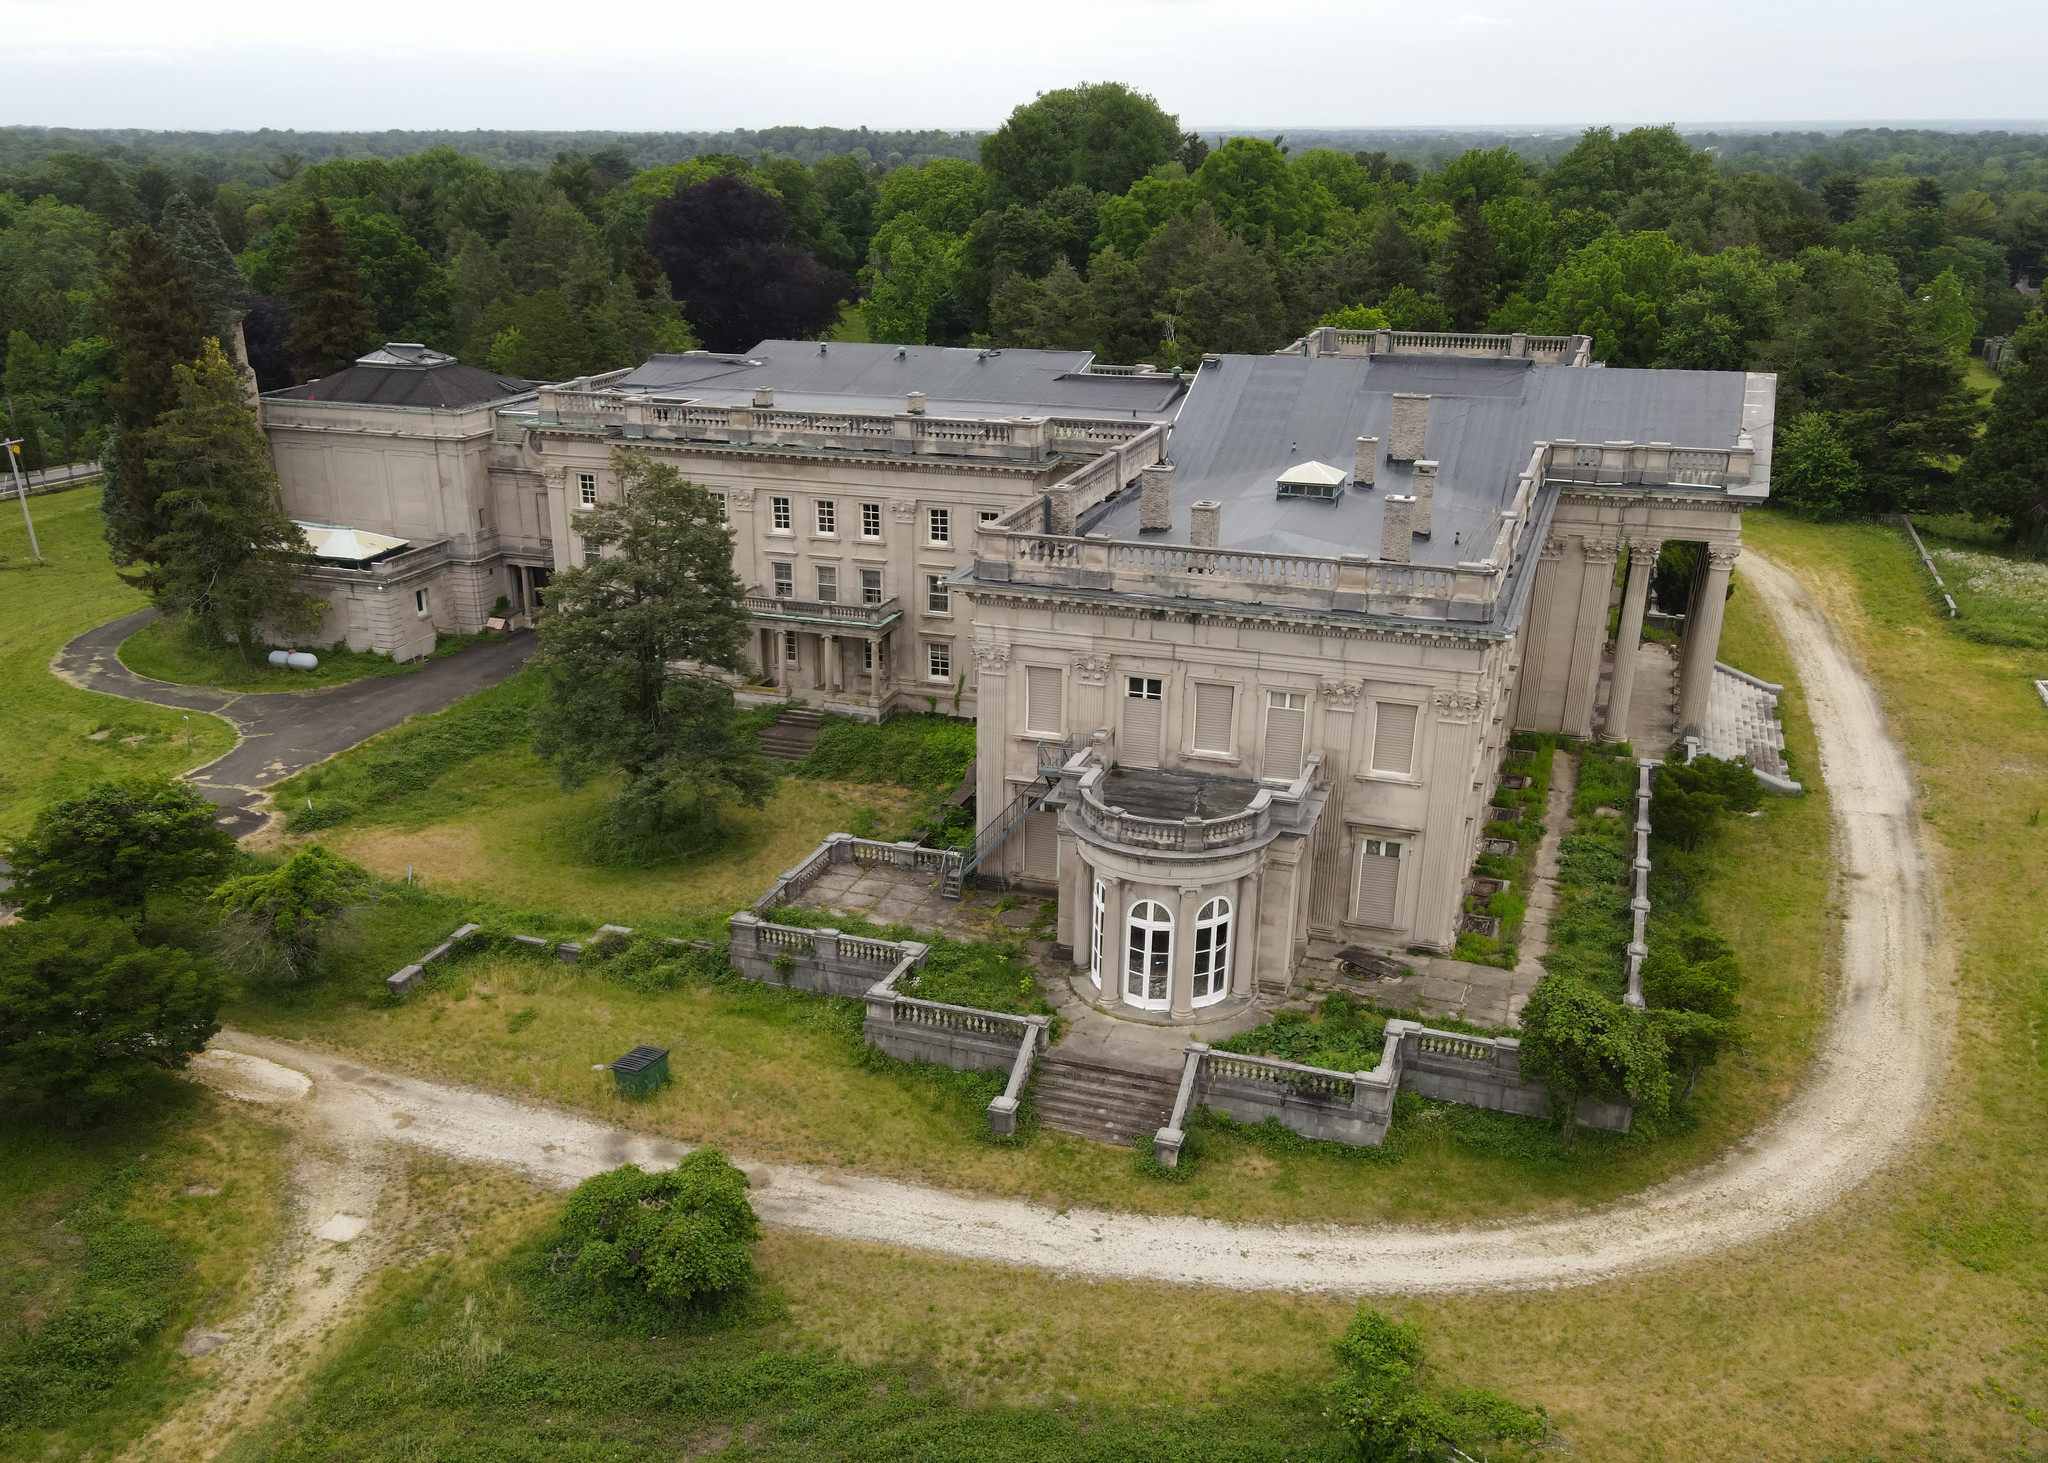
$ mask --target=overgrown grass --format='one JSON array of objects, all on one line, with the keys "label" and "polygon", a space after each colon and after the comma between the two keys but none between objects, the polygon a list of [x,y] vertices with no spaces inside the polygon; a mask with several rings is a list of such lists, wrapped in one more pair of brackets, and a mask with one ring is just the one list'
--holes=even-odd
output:
[{"label": "overgrown grass", "polygon": [[884,940],[917,940],[931,946],[924,966],[901,982],[897,988],[918,998],[1014,1014],[1053,1014],[1038,980],[1036,968],[1024,959],[1022,946],[1011,941],[960,941],[941,934],[920,934],[907,925],[879,926],[862,918],[795,906],[783,906],[768,912],[771,922],[808,928],[835,928],[844,933]]},{"label": "overgrown grass", "polygon": [[45,564],[32,560],[18,506],[0,514],[0,715],[0,743],[8,749],[0,762],[0,837],[19,835],[45,801],[74,793],[98,777],[165,776],[211,761],[233,746],[234,732],[215,716],[183,713],[79,690],[49,673],[50,658],[66,641],[89,628],[145,606],[143,595],[121,582],[107,558],[96,491],[90,488],[31,499]]},{"label": "overgrown grass", "polygon": [[[1579,782],[1570,813],[1570,828],[1559,843],[1558,901],[1543,965],[1549,972],[1577,977],[1612,999],[1620,999],[1626,988],[1626,949],[1633,931],[1630,875],[1633,847],[1635,766],[1624,747],[1598,743],[1573,745],[1579,764]],[[1609,808],[1619,816],[1600,816],[1599,808]]]},{"label": "overgrown grass", "polygon": [[[1958,617],[1939,616],[1948,631],[1979,644],[2048,651],[2048,564],[2015,551],[1991,526],[1961,515],[1916,520],[1916,526],[1959,609]],[[1927,585],[1933,604],[1939,604],[1938,591]]]},{"label": "overgrown grass", "polygon": [[[290,691],[342,684],[369,677],[405,674],[418,669],[422,662],[399,664],[387,656],[349,651],[344,647],[314,650],[320,665],[310,673],[267,664],[268,645],[259,650],[258,664],[248,664],[238,647],[206,644],[189,618],[174,615],[152,622],[123,642],[118,653],[120,661],[135,674],[170,683],[212,686],[238,692]],[[466,644],[475,637],[443,637]]]},{"label": "overgrown grass", "polygon": [[1501,918],[1499,936],[1467,932],[1458,934],[1452,955],[1460,960],[1512,970],[1517,963],[1521,928],[1538,852],[1546,830],[1546,805],[1554,774],[1554,737],[1522,733],[1511,740],[1511,749],[1528,755],[1506,759],[1501,772],[1531,776],[1531,785],[1524,789],[1494,788],[1490,805],[1522,810],[1521,820],[1500,819],[1489,823],[1484,836],[1515,843],[1513,855],[1482,853],[1474,863],[1474,874],[1508,881],[1510,887],[1485,898],[1466,896],[1465,910]]},{"label": "overgrown grass", "polygon": [[[942,800],[959,786],[976,753],[975,725],[939,715],[899,714],[878,725],[835,716],[825,717],[813,752],[795,768],[799,776],[856,784],[910,788],[916,795],[904,808],[908,816],[888,821],[878,816],[846,830],[865,837],[920,836],[945,847],[973,837],[976,819],[971,806],[945,807]],[[885,833],[885,820],[899,825]]]}]

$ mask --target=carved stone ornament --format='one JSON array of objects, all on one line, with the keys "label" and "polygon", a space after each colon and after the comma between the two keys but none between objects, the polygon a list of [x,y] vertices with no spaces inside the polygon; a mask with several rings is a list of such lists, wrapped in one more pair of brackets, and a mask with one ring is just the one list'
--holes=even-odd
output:
[{"label": "carved stone ornament", "polygon": [[1362,682],[1355,680],[1332,680],[1326,679],[1319,682],[1319,692],[1328,709],[1339,711],[1352,711],[1356,709],[1362,689]]},{"label": "carved stone ornament", "polygon": [[1563,539],[1553,536],[1546,539],[1541,550],[1541,558],[1548,560],[1557,560],[1562,558],[1566,545]]},{"label": "carved stone ornament", "polygon": [[1100,656],[1089,655],[1076,657],[1073,664],[1080,685],[1098,687],[1105,684],[1111,669],[1109,660]]},{"label": "carved stone ornament", "polygon": [[913,517],[917,507],[914,500],[892,499],[890,504],[893,515],[900,522],[909,522]]},{"label": "carved stone ornament", "polygon": [[1604,538],[1597,539],[1587,538],[1581,540],[1583,557],[1589,562],[1595,563],[1612,564],[1618,560],[1620,552],[1620,544],[1616,540]]},{"label": "carved stone ornament", "polygon": [[977,642],[971,647],[980,673],[1000,675],[1005,673],[1010,657],[1010,648],[1005,644],[990,642]]},{"label": "carved stone ornament", "polygon": [[1451,690],[1439,690],[1432,695],[1433,704],[1439,719],[1450,721],[1469,721],[1478,718],[1483,706],[1482,697],[1476,693]]},{"label": "carved stone ornament", "polygon": [[563,487],[566,477],[566,469],[560,466],[550,466],[540,469],[540,475],[548,490],[552,492]]},{"label": "carved stone ornament", "polygon": [[728,502],[730,507],[738,509],[751,509],[754,501],[754,490],[749,487],[738,487],[728,491]]},{"label": "carved stone ornament", "polygon": [[1707,552],[1710,567],[1718,569],[1731,569],[1739,556],[1742,547],[1738,544],[1708,543]]}]

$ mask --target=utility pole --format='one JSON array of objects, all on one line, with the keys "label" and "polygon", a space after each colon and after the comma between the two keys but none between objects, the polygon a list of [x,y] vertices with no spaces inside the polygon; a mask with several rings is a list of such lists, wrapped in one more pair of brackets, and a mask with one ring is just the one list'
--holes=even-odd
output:
[{"label": "utility pole", "polygon": [[0,444],[7,448],[9,465],[13,475],[34,555],[38,563],[43,563],[27,500],[26,486],[22,478],[19,461],[21,443],[18,438]]}]

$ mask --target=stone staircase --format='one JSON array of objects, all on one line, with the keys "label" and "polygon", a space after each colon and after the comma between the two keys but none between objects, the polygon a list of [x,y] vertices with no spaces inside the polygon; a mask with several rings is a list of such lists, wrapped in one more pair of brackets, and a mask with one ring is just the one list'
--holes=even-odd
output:
[{"label": "stone staircase", "polygon": [[1038,1060],[1032,1098],[1042,1121],[1049,1127],[1107,1143],[1127,1143],[1136,1135],[1150,1136],[1168,1121],[1178,1091],[1178,1073],[1116,1067],[1054,1052]]},{"label": "stone staircase", "polygon": [[773,724],[758,733],[762,753],[768,757],[794,762],[804,760],[814,747],[820,728],[822,713],[816,709],[792,708],[781,712]]}]

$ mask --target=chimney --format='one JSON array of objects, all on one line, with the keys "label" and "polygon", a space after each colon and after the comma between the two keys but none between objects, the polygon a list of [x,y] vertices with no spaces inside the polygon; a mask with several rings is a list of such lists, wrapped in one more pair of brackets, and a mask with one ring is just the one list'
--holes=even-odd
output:
[{"label": "chimney", "polygon": [[1357,438],[1355,468],[1353,476],[1354,484],[1359,487],[1369,487],[1375,482],[1376,462],[1378,454],[1378,438],[1374,436],[1362,436]]},{"label": "chimney", "polygon": [[925,393],[917,391],[907,392],[907,411],[912,414],[923,414],[925,410]]},{"label": "chimney", "polygon": [[772,408],[774,404],[774,393],[772,387],[760,386],[755,388],[753,403],[756,408]]},{"label": "chimney", "polygon": [[1191,504],[1190,544],[1198,548],[1214,548],[1219,547],[1221,502],[1216,500],[1202,500]]},{"label": "chimney", "polygon": [[1163,531],[1171,528],[1173,465],[1168,462],[1144,467],[1141,472],[1140,531]]},{"label": "chimney", "polygon": [[1388,455],[1391,461],[1414,461],[1424,457],[1430,397],[1426,394],[1397,393],[1392,396],[1392,417]]},{"label": "chimney", "polygon": [[1411,528],[1411,510],[1415,501],[1411,496],[1390,495],[1382,501],[1384,514],[1380,560],[1391,563],[1406,563],[1410,560]]},{"label": "chimney", "polygon": [[1412,489],[1415,505],[1411,515],[1411,529],[1414,534],[1429,537],[1432,531],[1433,505],[1438,465],[1434,460],[1422,460],[1415,464],[1412,482]]}]

